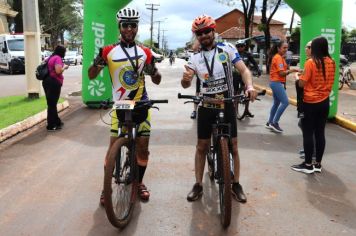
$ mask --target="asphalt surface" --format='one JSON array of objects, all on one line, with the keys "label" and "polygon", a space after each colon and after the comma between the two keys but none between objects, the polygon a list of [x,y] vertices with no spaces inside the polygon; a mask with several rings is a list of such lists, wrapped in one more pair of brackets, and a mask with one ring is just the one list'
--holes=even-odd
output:
[{"label": "asphalt surface", "polygon": [[[177,99],[177,93],[194,94],[194,88],[182,89],[179,84],[184,62],[179,60],[171,67],[166,60],[159,65],[163,75],[162,86],[157,86],[147,81],[148,91],[151,99],[169,99],[169,104],[159,104],[160,111],[154,110],[152,116],[152,135],[150,143],[150,161],[145,178],[145,182],[151,192],[151,200],[147,203],[138,202],[131,222],[125,229],[120,231],[112,227],[106,218],[104,209],[98,205],[103,175],[103,159],[108,142],[109,128],[100,118],[100,111],[86,108],[77,96],[67,96],[71,107],[60,115],[65,124],[64,129],[54,133],[45,132],[44,123],[0,145],[0,235],[202,235],[356,235],[356,180],[355,175],[356,135],[332,123],[328,123],[326,129],[327,143],[323,163],[323,170],[321,174],[306,175],[292,171],[289,166],[302,162],[297,153],[302,143],[301,132],[298,127],[295,107],[289,105],[279,124],[285,130],[283,134],[276,134],[264,128],[272,102],[271,96],[267,96],[251,105],[251,110],[256,116],[252,119],[246,119],[238,123],[239,149],[241,160],[241,182],[247,195],[248,200],[246,204],[233,203],[231,226],[226,230],[222,229],[219,222],[218,197],[217,185],[210,182],[206,174],[204,180],[204,194],[201,200],[192,203],[186,202],[186,195],[190,190],[194,182],[194,154],[196,142],[196,121],[189,118],[193,106]],[[104,121],[109,122],[109,117],[105,114]]]}]

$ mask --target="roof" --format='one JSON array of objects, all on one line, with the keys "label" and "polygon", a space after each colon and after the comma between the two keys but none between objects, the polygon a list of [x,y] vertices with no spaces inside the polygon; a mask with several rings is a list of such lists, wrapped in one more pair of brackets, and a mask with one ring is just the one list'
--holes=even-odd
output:
[{"label": "roof", "polygon": [[[240,10],[236,8],[230,11],[231,12],[225,13],[225,14],[221,16],[214,20],[216,20],[217,21],[225,17],[230,14],[239,13],[243,15],[243,12]],[[262,16],[254,15],[253,19],[253,23],[258,24],[262,23],[261,22],[261,20]],[[272,19],[270,23],[270,24],[275,25],[285,25],[286,23],[276,20]]]},{"label": "roof", "polygon": [[225,31],[218,35],[225,39],[229,39],[244,38],[245,36],[244,31],[245,33],[244,29],[240,29],[239,27],[233,27]]}]

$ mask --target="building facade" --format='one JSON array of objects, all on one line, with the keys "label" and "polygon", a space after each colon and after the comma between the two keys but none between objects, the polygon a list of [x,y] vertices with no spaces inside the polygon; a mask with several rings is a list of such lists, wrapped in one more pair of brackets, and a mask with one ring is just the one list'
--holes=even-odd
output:
[{"label": "building facade", "polygon": [[11,9],[11,7],[8,3],[7,0],[0,0],[0,34],[9,33],[10,33],[10,29],[8,29],[12,26],[9,24],[9,20],[11,24],[11,20],[12,19],[19,13]]},{"label": "building facade", "polygon": [[[216,19],[216,31],[221,39],[225,41],[233,43],[240,39],[245,38],[245,26],[244,13],[237,9],[231,11]],[[286,39],[286,29],[284,29],[285,23],[272,19],[270,23],[270,32],[272,37],[277,38],[284,40]],[[264,33],[258,30],[258,26],[261,22],[261,16],[257,16],[255,15],[253,19],[253,23],[250,27],[250,31],[252,32],[251,37],[254,37],[264,35]]]}]

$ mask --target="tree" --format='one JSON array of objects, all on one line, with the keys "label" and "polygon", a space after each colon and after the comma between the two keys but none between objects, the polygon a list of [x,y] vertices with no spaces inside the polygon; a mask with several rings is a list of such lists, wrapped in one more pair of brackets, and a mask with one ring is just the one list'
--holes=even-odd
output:
[{"label": "tree", "polygon": [[42,33],[49,33],[51,36],[51,45],[53,49],[57,45],[59,39],[61,44],[64,44],[64,32],[67,31],[75,35],[81,35],[82,29],[82,16],[78,10],[82,4],[83,0],[60,0],[62,1],[54,0],[39,0],[39,6],[40,24],[42,29]]},{"label": "tree", "polygon": [[[47,33],[51,35],[51,41],[50,43],[53,49],[58,43],[58,39],[60,39],[60,43],[64,45],[64,32],[68,31],[72,41],[81,41],[82,35],[83,16],[82,14],[83,4],[83,0],[38,0],[39,10],[39,22],[40,20],[41,33]],[[15,18],[16,28],[16,32],[23,32],[23,26],[22,7],[21,0],[8,0],[8,2],[13,9],[19,13]]]},{"label": "tree", "polygon": [[252,27],[250,33],[250,27],[251,23],[253,26],[253,18],[256,5],[256,0],[217,0],[217,2],[230,6],[239,5],[239,1],[242,5],[242,6],[244,17],[244,18],[245,38],[249,38],[252,34]]},{"label": "tree", "polygon": [[[260,27],[261,31],[263,31],[265,36],[265,40],[266,60],[266,64],[267,72],[269,72],[269,65],[268,60],[269,62],[269,57],[268,53],[270,49],[270,37],[271,39],[270,30],[270,23],[274,14],[275,14],[277,10],[281,4],[281,0],[263,0],[262,5],[261,13],[262,13],[261,23]],[[268,2],[270,3],[269,7],[271,8],[271,12],[269,16],[267,18],[267,14]]]}]

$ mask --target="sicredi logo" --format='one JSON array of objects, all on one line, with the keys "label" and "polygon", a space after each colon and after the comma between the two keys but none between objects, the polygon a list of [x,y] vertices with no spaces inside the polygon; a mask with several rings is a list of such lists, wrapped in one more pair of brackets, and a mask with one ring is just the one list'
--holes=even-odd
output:
[{"label": "sicredi logo", "polygon": [[[103,47],[105,44],[105,38],[104,40],[105,34],[105,25],[100,23],[94,22],[92,22],[92,29],[94,33],[95,38],[94,39],[94,47],[95,45],[94,52],[94,58],[98,55],[99,51],[99,49]],[[100,76],[103,77],[103,69],[100,73]]]},{"label": "sicredi logo", "polygon": [[334,54],[335,50],[335,38],[336,38],[335,34],[336,30],[335,29],[327,28],[322,28],[321,31],[321,35],[327,39],[329,46],[329,54]]}]

